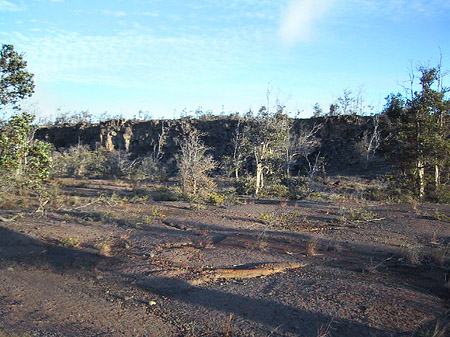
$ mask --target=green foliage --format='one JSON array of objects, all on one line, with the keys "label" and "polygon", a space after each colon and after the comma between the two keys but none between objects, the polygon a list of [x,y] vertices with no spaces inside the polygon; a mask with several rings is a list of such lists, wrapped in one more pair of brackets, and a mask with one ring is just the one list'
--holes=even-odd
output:
[{"label": "green foliage", "polygon": [[260,194],[262,196],[272,197],[277,198],[288,198],[292,195],[291,194],[288,187],[287,186],[280,183],[271,183],[273,184],[269,184],[265,185]]},{"label": "green foliage", "polygon": [[311,193],[312,192],[309,186],[311,179],[312,178],[299,176],[290,178],[289,179],[288,183],[289,193],[288,197],[291,199],[302,199],[308,197]]},{"label": "green foliage", "polygon": [[170,189],[166,187],[161,187],[159,188],[158,188],[154,191],[151,193],[153,201],[176,201],[178,200],[178,196],[175,192]]},{"label": "green foliage", "polygon": [[207,202],[211,204],[216,206],[220,206],[224,205],[227,200],[227,195],[215,192],[211,192],[207,194]]},{"label": "green foliage", "polygon": [[90,178],[91,177],[114,178],[119,178],[133,175],[136,171],[136,162],[129,160],[128,155],[122,151],[108,151],[104,149],[91,150],[87,145],[78,144],[60,152],[54,152],[53,157],[54,167],[53,174],[57,176],[76,177]]},{"label": "green foliage", "polygon": [[356,222],[360,221],[361,222],[370,221],[376,218],[377,214],[363,208],[358,208],[352,207],[350,208],[344,212],[344,216],[347,221],[356,221]]},{"label": "green foliage", "polygon": [[273,225],[274,223],[277,219],[277,214],[274,212],[261,212],[259,216],[259,219],[264,223],[268,225]]},{"label": "green foliage", "polygon": [[246,157],[252,159],[255,169],[255,185],[254,190],[256,195],[259,195],[263,188],[266,180],[266,176],[275,175],[279,175],[280,172],[284,172],[283,167],[285,160],[285,155],[289,142],[290,121],[288,116],[283,111],[283,107],[277,106],[277,112],[273,113],[269,112],[266,107],[262,107],[256,117],[249,115],[246,118],[246,122],[243,133],[242,146],[242,150]]},{"label": "green foliage", "polygon": [[256,178],[252,177],[240,177],[239,179],[234,181],[233,183],[235,190],[238,195],[251,195],[255,193],[255,182]]},{"label": "green foliage", "polygon": [[54,166],[53,173],[58,176],[65,176],[72,177],[76,176],[81,177],[88,177],[93,175],[95,170],[93,170],[98,162],[98,156],[86,145],[77,144],[61,152],[54,152],[53,156]]},{"label": "green foliage", "polygon": [[27,62],[23,60],[23,56],[17,53],[12,45],[7,45],[3,44],[0,53],[0,101],[1,105],[5,106],[9,104],[15,105],[18,102],[23,99],[31,96],[34,92],[34,86],[33,75],[25,70]]},{"label": "green foliage", "polygon": [[68,238],[63,238],[59,240],[59,245],[60,245],[64,247],[74,248],[78,248],[80,246],[80,242],[79,239],[70,237],[66,237]]},{"label": "green foliage", "polygon": [[34,139],[35,126],[31,124],[34,120],[34,116],[25,112],[14,114],[7,122],[3,122],[0,126],[0,169],[3,177],[7,176],[8,180],[13,180],[20,187],[39,187],[49,176],[52,163],[51,152],[51,145],[45,142]]},{"label": "green foliage", "polygon": [[414,182],[406,177],[400,176],[396,176],[386,175],[386,181],[375,185],[367,186],[363,192],[363,196],[368,200],[377,201],[406,202],[413,202],[416,198],[414,188]]},{"label": "green foliage", "polygon": [[441,185],[448,185],[448,180],[450,164],[450,101],[446,96],[448,89],[442,86],[442,76],[440,66],[433,68],[422,67],[418,69],[421,75],[420,79],[421,91],[412,92],[410,98],[404,98],[400,94],[388,96],[386,105],[383,113],[390,118],[386,129],[391,133],[389,139],[385,145],[388,157],[399,169],[405,178],[411,182],[416,196],[420,199],[429,196],[432,190],[439,190]]},{"label": "green foliage", "polygon": [[430,201],[435,202],[446,203],[450,203],[450,187],[447,183],[446,185],[441,185],[437,187],[439,188],[433,188],[429,190],[428,196],[427,196]]},{"label": "green foliage", "polygon": [[0,108],[5,112],[9,106],[16,111],[9,119],[0,121],[0,177],[3,187],[7,189],[17,188],[21,190],[41,187],[43,181],[49,177],[51,165],[51,148],[50,144],[34,139],[35,127],[33,123],[35,116],[26,112],[18,112],[18,101],[31,96],[34,91],[33,74],[26,72],[26,63],[21,55],[17,53],[12,45],[2,45],[0,52]]}]

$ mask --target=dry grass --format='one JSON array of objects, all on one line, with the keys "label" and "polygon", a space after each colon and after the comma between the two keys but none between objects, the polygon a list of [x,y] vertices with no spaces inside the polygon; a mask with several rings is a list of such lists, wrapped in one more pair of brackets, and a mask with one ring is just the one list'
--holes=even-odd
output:
[{"label": "dry grass", "polygon": [[308,241],[305,252],[307,256],[313,256],[318,254],[317,251],[317,249],[319,244],[319,240],[316,238],[312,238]]},{"label": "dry grass", "polygon": [[110,238],[112,239],[105,240],[99,243],[97,246],[100,255],[102,255],[106,257],[111,257],[122,254],[127,253],[127,251],[132,247],[126,239],[118,238]]},{"label": "dry grass", "polygon": [[224,336],[226,337],[230,337],[232,336],[231,331],[231,326],[232,320],[234,316],[233,313],[230,313],[229,317],[228,317],[226,325],[225,332]]}]

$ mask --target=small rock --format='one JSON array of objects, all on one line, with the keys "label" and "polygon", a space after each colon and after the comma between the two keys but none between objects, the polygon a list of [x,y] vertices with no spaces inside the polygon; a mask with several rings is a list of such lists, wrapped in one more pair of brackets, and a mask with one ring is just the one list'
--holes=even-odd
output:
[{"label": "small rock", "polygon": [[154,301],[149,301],[149,305],[151,306],[155,306],[157,303]]}]

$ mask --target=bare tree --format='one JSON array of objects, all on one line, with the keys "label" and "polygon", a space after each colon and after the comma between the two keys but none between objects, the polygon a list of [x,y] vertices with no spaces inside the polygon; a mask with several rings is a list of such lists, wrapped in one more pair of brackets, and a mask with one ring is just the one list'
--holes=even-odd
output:
[{"label": "bare tree", "polygon": [[372,126],[372,130],[366,130],[364,131],[362,139],[359,144],[359,148],[364,158],[364,165],[366,170],[370,161],[374,156],[376,152],[380,146],[382,141],[381,135],[380,124],[380,115],[375,115],[371,120]]},{"label": "bare tree", "polygon": [[308,166],[308,174],[312,179],[317,172],[319,168],[320,158],[320,151],[316,156],[312,162],[310,158],[310,155],[319,148],[321,143],[319,137],[318,139],[317,134],[323,126],[321,122],[320,124],[315,124],[311,129],[307,129],[303,127],[301,127],[299,132],[292,137],[290,143],[290,151],[291,155],[290,162],[293,163],[297,157],[301,157],[307,162]]},{"label": "bare tree", "polygon": [[235,179],[238,180],[239,178],[239,173],[245,159],[242,147],[243,146],[244,134],[243,130],[241,117],[238,116],[237,122],[232,141],[233,149],[232,165],[234,172]]},{"label": "bare tree", "polygon": [[165,123],[162,119],[161,124],[161,130],[159,134],[158,132],[158,137],[157,141],[152,140],[153,150],[153,154],[155,161],[157,161],[161,160],[164,154],[164,152],[163,148],[167,141],[167,133],[170,127],[170,121],[169,123],[168,121],[166,126]]}]

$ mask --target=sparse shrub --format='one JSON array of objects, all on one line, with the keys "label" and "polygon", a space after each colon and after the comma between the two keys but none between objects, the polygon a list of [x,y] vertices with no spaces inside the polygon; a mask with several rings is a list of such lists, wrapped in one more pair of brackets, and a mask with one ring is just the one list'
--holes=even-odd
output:
[{"label": "sparse shrub", "polygon": [[150,195],[142,194],[134,194],[133,196],[128,199],[128,202],[136,204],[140,204],[149,202],[150,198],[151,199]]},{"label": "sparse shrub", "polygon": [[319,201],[323,199],[324,198],[324,194],[321,192],[318,191],[310,193],[309,198],[310,199],[314,201]]},{"label": "sparse shrub", "polygon": [[423,247],[420,245],[411,245],[405,244],[407,245],[403,245],[401,253],[402,256],[407,263],[416,265],[421,263],[423,256]]},{"label": "sparse shrub", "polygon": [[224,194],[219,193],[215,192],[211,192],[207,194],[207,197],[206,201],[210,204],[217,206],[221,206],[224,205],[227,200],[227,196]]},{"label": "sparse shrub", "polygon": [[432,202],[445,203],[450,203],[450,185],[440,185],[437,189],[435,188],[430,191],[428,196],[427,197],[428,200]]},{"label": "sparse shrub", "polygon": [[206,155],[207,148],[200,139],[201,135],[197,130],[185,125],[183,130],[185,134],[181,143],[181,154],[177,158],[179,173],[179,184],[182,190],[183,196],[189,200],[193,201],[200,200],[204,200],[209,192],[210,192],[215,188],[215,184],[209,173],[216,168],[217,164],[210,156]]},{"label": "sparse shrub", "polygon": [[178,197],[177,193],[166,187],[162,187],[158,188],[152,192],[151,193],[152,199],[156,201],[177,201]]},{"label": "sparse shrub", "polygon": [[384,201],[388,199],[388,193],[385,188],[377,186],[369,186],[364,192],[363,194],[366,199],[374,201]]},{"label": "sparse shrub", "polygon": [[76,177],[88,178],[90,177],[119,178],[129,176],[133,171],[136,162],[130,160],[127,154],[123,151],[108,151],[104,149],[92,150],[86,145],[78,144],[60,152],[53,152],[53,158],[54,164],[53,174],[57,176]]},{"label": "sparse shrub", "polygon": [[53,174],[58,176],[79,177],[89,177],[92,173],[89,168],[97,165],[97,159],[93,151],[86,145],[78,144],[67,149],[62,152],[53,152],[53,159],[54,165],[53,170]]},{"label": "sparse shrub", "polygon": [[64,247],[77,248],[80,246],[80,242],[79,239],[70,237],[66,238],[64,238],[59,240],[59,244]]},{"label": "sparse shrub", "polygon": [[366,199],[376,201],[408,202],[409,203],[413,202],[416,200],[413,189],[410,187],[413,186],[412,182],[408,179],[404,177],[394,177],[390,175],[386,175],[385,178],[386,182],[379,185],[371,186],[367,187],[363,193],[363,195]]},{"label": "sparse shrub", "polygon": [[344,216],[347,220],[352,221],[370,221],[376,218],[377,214],[373,212],[367,210],[363,208],[354,208],[352,207],[350,208],[344,212]]},{"label": "sparse shrub", "polygon": [[440,212],[439,211],[437,208],[434,213],[431,217],[433,219],[439,221],[446,222],[450,222],[450,216],[447,216],[447,215]]},{"label": "sparse shrub", "polygon": [[307,256],[312,256],[317,255],[317,250],[319,243],[318,239],[316,238],[311,238],[308,242],[306,247],[306,251],[305,252]]},{"label": "sparse shrub", "polygon": [[167,179],[168,173],[167,175],[167,170],[162,161],[158,159],[151,156],[143,157],[136,160],[136,164],[134,169],[130,173],[130,177],[134,179],[141,180],[146,180],[153,181],[158,180],[162,181]]},{"label": "sparse shrub", "polygon": [[207,208],[206,206],[198,203],[192,202],[191,204],[190,202],[189,208],[192,210],[206,210]]},{"label": "sparse shrub", "polygon": [[309,179],[311,178],[300,176],[294,178],[290,178],[287,185],[288,185],[289,191],[289,198],[298,200],[299,199],[303,199],[309,196],[312,191],[311,190],[309,186]]},{"label": "sparse shrub", "polygon": [[240,195],[251,195],[255,193],[255,181],[254,183],[255,178],[251,177],[241,177],[235,181],[234,182],[234,186],[237,194]]},{"label": "sparse shrub", "polygon": [[150,211],[151,215],[155,217],[166,217],[166,215],[161,211],[157,208],[151,208]]},{"label": "sparse shrub", "polygon": [[274,183],[276,184],[269,184],[265,186],[264,187],[261,191],[260,196],[272,197],[279,198],[288,198],[291,196],[291,192],[290,192],[288,187],[284,185],[279,183]]},{"label": "sparse shrub", "polygon": [[277,216],[275,212],[261,212],[259,218],[262,222],[266,224],[271,226],[275,224],[277,221]]},{"label": "sparse shrub", "polygon": [[92,176],[97,176],[105,178],[121,178],[129,176],[134,172],[135,161],[130,160],[128,154],[124,151],[120,150],[114,151],[108,151],[104,149],[99,149],[94,152],[95,163],[93,161],[89,167],[91,172]]},{"label": "sparse shrub", "polygon": [[98,244],[97,247],[99,251],[99,254],[107,257],[111,257],[122,254],[126,254],[130,250],[131,246],[127,239],[122,237],[120,238],[111,238],[103,241]]}]

